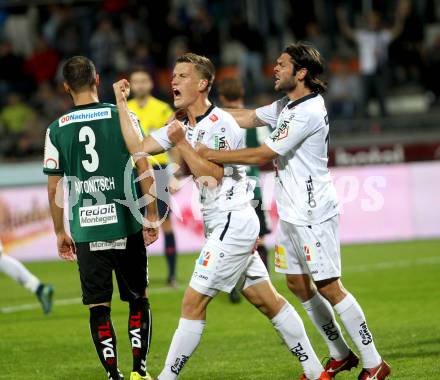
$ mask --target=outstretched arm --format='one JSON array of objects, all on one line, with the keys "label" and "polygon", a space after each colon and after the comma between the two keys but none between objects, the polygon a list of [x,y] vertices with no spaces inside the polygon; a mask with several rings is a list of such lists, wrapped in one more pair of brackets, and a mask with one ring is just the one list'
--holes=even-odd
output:
[{"label": "outstretched arm", "polygon": [[224,108],[224,110],[232,115],[238,124],[242,128],[252,128],[259,127],[267,125],[257,117],[255,110],[246,109]]},{"label": "outstretched arm", "polygon": [[411,4],[407,1],[405,1],[401,0],[398,5],[396,12],[394,25],[393,26],[391,30],[392,40],[396,39],[400,36],[403,31],[405,25],[405,21],[409,14],[411,10]]},{"label": "outstretched arm", "polygon": [[127,100],[130,90],[129,81],[123,79],[113,84],[114,91],[119,115],[121,130],[123,136],[128,150],[131,154],[134,154],[142,152],[147,153],[152,155],[164,152],[163,147],[154,139],[149,136],[144,138],[140,132],[128,108]]},{"label": "outstretched arm", "polygon": [[197,144],[196,149],[198,154],[208,160],[220,164],[232,164],[255,165],[262,165],[269,162],[277,157],[277,154],[265,144],[262,145],[256,148],[250,148],[228,151],[215,150],[207,148],[205,145]]},{"label": "outstretched arm", "polygon": [[345,10],[341,7],[339,6],[336,10],[336,14],[338,22],[339,27],[342,33],[347,39],[354,40],[355,38],[355,32],[348,22]]}]

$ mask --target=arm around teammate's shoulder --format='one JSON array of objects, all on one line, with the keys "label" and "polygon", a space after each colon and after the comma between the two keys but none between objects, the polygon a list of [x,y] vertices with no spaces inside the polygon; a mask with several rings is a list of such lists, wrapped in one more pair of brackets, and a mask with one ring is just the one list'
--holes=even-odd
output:
[{"label": "arm around teammate's shoulder", "polygon": [[242,128],[253,128],[263,126],[266,124],[258,118],[256,114],[256,109],[242,109],[228,108],[224,108],[224,110],[232,115],[238,124]]}]

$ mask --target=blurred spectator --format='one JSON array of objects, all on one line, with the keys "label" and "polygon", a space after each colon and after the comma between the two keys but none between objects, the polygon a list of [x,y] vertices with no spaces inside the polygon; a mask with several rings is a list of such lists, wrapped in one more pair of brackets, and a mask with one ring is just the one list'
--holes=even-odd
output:
[{"label": "blurred spectator", "polygon": [[440,99],[440,78],[439,74],[440,70],[440,34],[438,34],[434,40],[433,44],[427,50],[425,56],[425,65],[422,71],[422,79],[425,86],[428,92],[429,100],[431,105],[438,104]]},{"label": "blurred spectator", "polygon": [[58,67],[59,61],[59,57],[55,50],[51,49],[48,45],[44,37],[40,36],[37,40],[35,52],[29,56],[26,60],[24,66],[25,71],[31,76],[36,84],[46,81],[54,79]]},{"label": "blurred spectator", "polygon": [[0,106],[6,98],[9,92],[12,91],[23,93],[28,86],[28,85],[24,79],[23,72],[23,58],[17,55],[12,52],[12,46],[8,41],[0,42]]},{"label": "blurred spectator", "polygon": [[22,100],[21,96],[17,93],[11,92],[8,96],[6,106],[2,110],[0,114],[0,120],[5,129],[8,134],[17,134],[26,130],[30,121],[36,116],[32,108],[25,104]]},{"label": "blurred spectator", "polygon": [[45,81],[40,83],[39,83],[37,91],[33,99],[33,106],[40,111],[39,115],[44,118],[44,121],[46,124],[57,118],[61,115],[66,112],[71,105],[70,102],[66,107],[65,96],[65,91],[62,96],[56,92],[54,88],[50,82]]},{"label": "blurred spectator", "polygon": [[113,100],[112,85],[118,73],[118,69],[122,70],[127,68],[128,63],[121,50],[119,35],[115,29],[111,20],[104,16],[99,22],[96,30],[92,36],[90,41],[91,53],[91,58],[94,62],[97,70],[100,76],[100,92],[102,101],[107,102],[112,102]]},{"label": "blurred spectator", "polygon": [[67,58],[79,54],[84,50],[82,45],[81,32],[79,25],[74,18],[71,7],[67,6],[54,7],[52,15],[53,20],[49,20],[49,23],[53,23],[53,47],[55,48],[62,58]]},{"label": "blurred spectator", "polygon": [[241,56],[237,57],[239,61],[240,77],[241,81],[245,84],[246,88],[245,92],[251,93],[257,91],[264,91],[263,70],[263,56],[265,49],[264,41],[258,30],[251,28],[240,14],[235,14],[231,21],[229,33],[232,40],[234,40],[240,44],[242,48],[242,52]]},{"label": "blurred spectator", "polygon": [[13,52],[18,55],[27,56],[33,52],[35,40],[37,33],[37,29],[38,13],[36,7],[17,6],[8,8],[9,16],[6,20],[4,26],[4,34],[12,44]]},{"label": "blurred spectator", "polygon": [[220,41],[218,28],[204,6],[198,6],[195,14],[189,26],[190,33],[189,38],[190,46],[190,50],[198,54],[208,56],[214,64],[217,65],[219,61],[220,51]]},{"label": "blurred spectator", "polygon": [[332,75],[329,80],[329,85],[327,94],[329,103],[329,109],[330,117],[337,119],[351,120],[356,114],[362,94],[359,75],[350,70],[350,62],[345,58],[341,58],[338,62]]},{"label": "blurred spectator", "polygon": [[388,48],[391,42],[402,33],[404,21],[408,14],[408,8],[401,2],[396,13],[395,23],[392,29],[385,29],[382,24],[381,16],[378,12],[373,10],[367,13],[365,17],[367,26],[354,29],[348,24],[344,10],[341,8],[336,9],[341,32],[349,39],[355,42],[358,48],[363,89],[362,111],[364,116],[369,117],[368,104],[371,99],[376,98],[379,104],[380,112],[383,117],[387,116],[386,101],[386,96],[388,76]]},{"label": "blurred spectator", "polygon": [[407,8],[403,11],[408,15],[405,19],[402,32],[390,46],[390,57],[394,64],[395,69],[394,73],[399,83],[411,82],[416,84],[419,80],[421,75],[420,70],[422,66],[422,54],[424,35],[424,27],[422,19],[418,12],[414,11],[411,1],[404,1],[402,7]]},{"label": "blurred spectator", "polygon": [[328,38],[322,34],[320,27],[316,22],[311,22],[306,25],[306,41],[312,44],[321,54],[327,61],[330,57],[330,49],[329,42],[330,42]]},{"label": "blurred spectator", "polygon": [[10,93],[7,100],[7,104],[2,110],[0,114],[0,122],[3,128],[3,139],[1,146],[4,156],[18,158],[33,155],[36,151],[31,132],[33,122],[35,121],[36,115],[33,109],[24,103],[18,93]]}]

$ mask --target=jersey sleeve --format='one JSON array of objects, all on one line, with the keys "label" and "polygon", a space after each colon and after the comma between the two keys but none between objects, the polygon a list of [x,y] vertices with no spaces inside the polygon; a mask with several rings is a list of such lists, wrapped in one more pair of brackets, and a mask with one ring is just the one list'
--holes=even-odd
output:
[{"label": "jersey sleeve", "polygon": [[48,127],[46,134],[44,150],[43,173],[47,175],[60,176],[64,176],[64,169],[61,164],[59,150],[54,141],[53,136],[53,131]]},{"label": "jersey sleeve", "polygon": [[278,117],[282,110],[288,102],[289,100],[286,96],[270,104],[256,109],[256,115],[260,120],[269,125],[272,129],[276,129],[277,121]]},{"label": "jersey sleeve", "polygon": [[311,132],[309,121],[310,117],[306,115],[296,114],[291,114],[290,116],[281,122],[277,129],[275,129],[265,141],[265,144],[277,154],[283,156],[302,142],[305,138],[309,136]]},{"label": "jersey sleeve", "polygon": [[159,129],[152,131],[150,134],[151,137],[158,142],[158,143],[164,150],[168,150],[172,148],[174,146],[173,145],[169,139],[167,134],[169,125],[167,125]]}]

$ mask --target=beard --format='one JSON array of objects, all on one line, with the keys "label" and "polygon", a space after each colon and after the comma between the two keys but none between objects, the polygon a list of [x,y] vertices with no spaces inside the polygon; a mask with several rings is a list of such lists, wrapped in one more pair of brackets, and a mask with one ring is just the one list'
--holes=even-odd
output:
[{"label": "beard", "polygon": [[295,89],[297,86],[297,81],[295,80],[296,79],[292,77],[287,80],[281,81],[278,82],[278,85],[275,85],[275,90],[278,91],[289,92],[295,90]]}]

